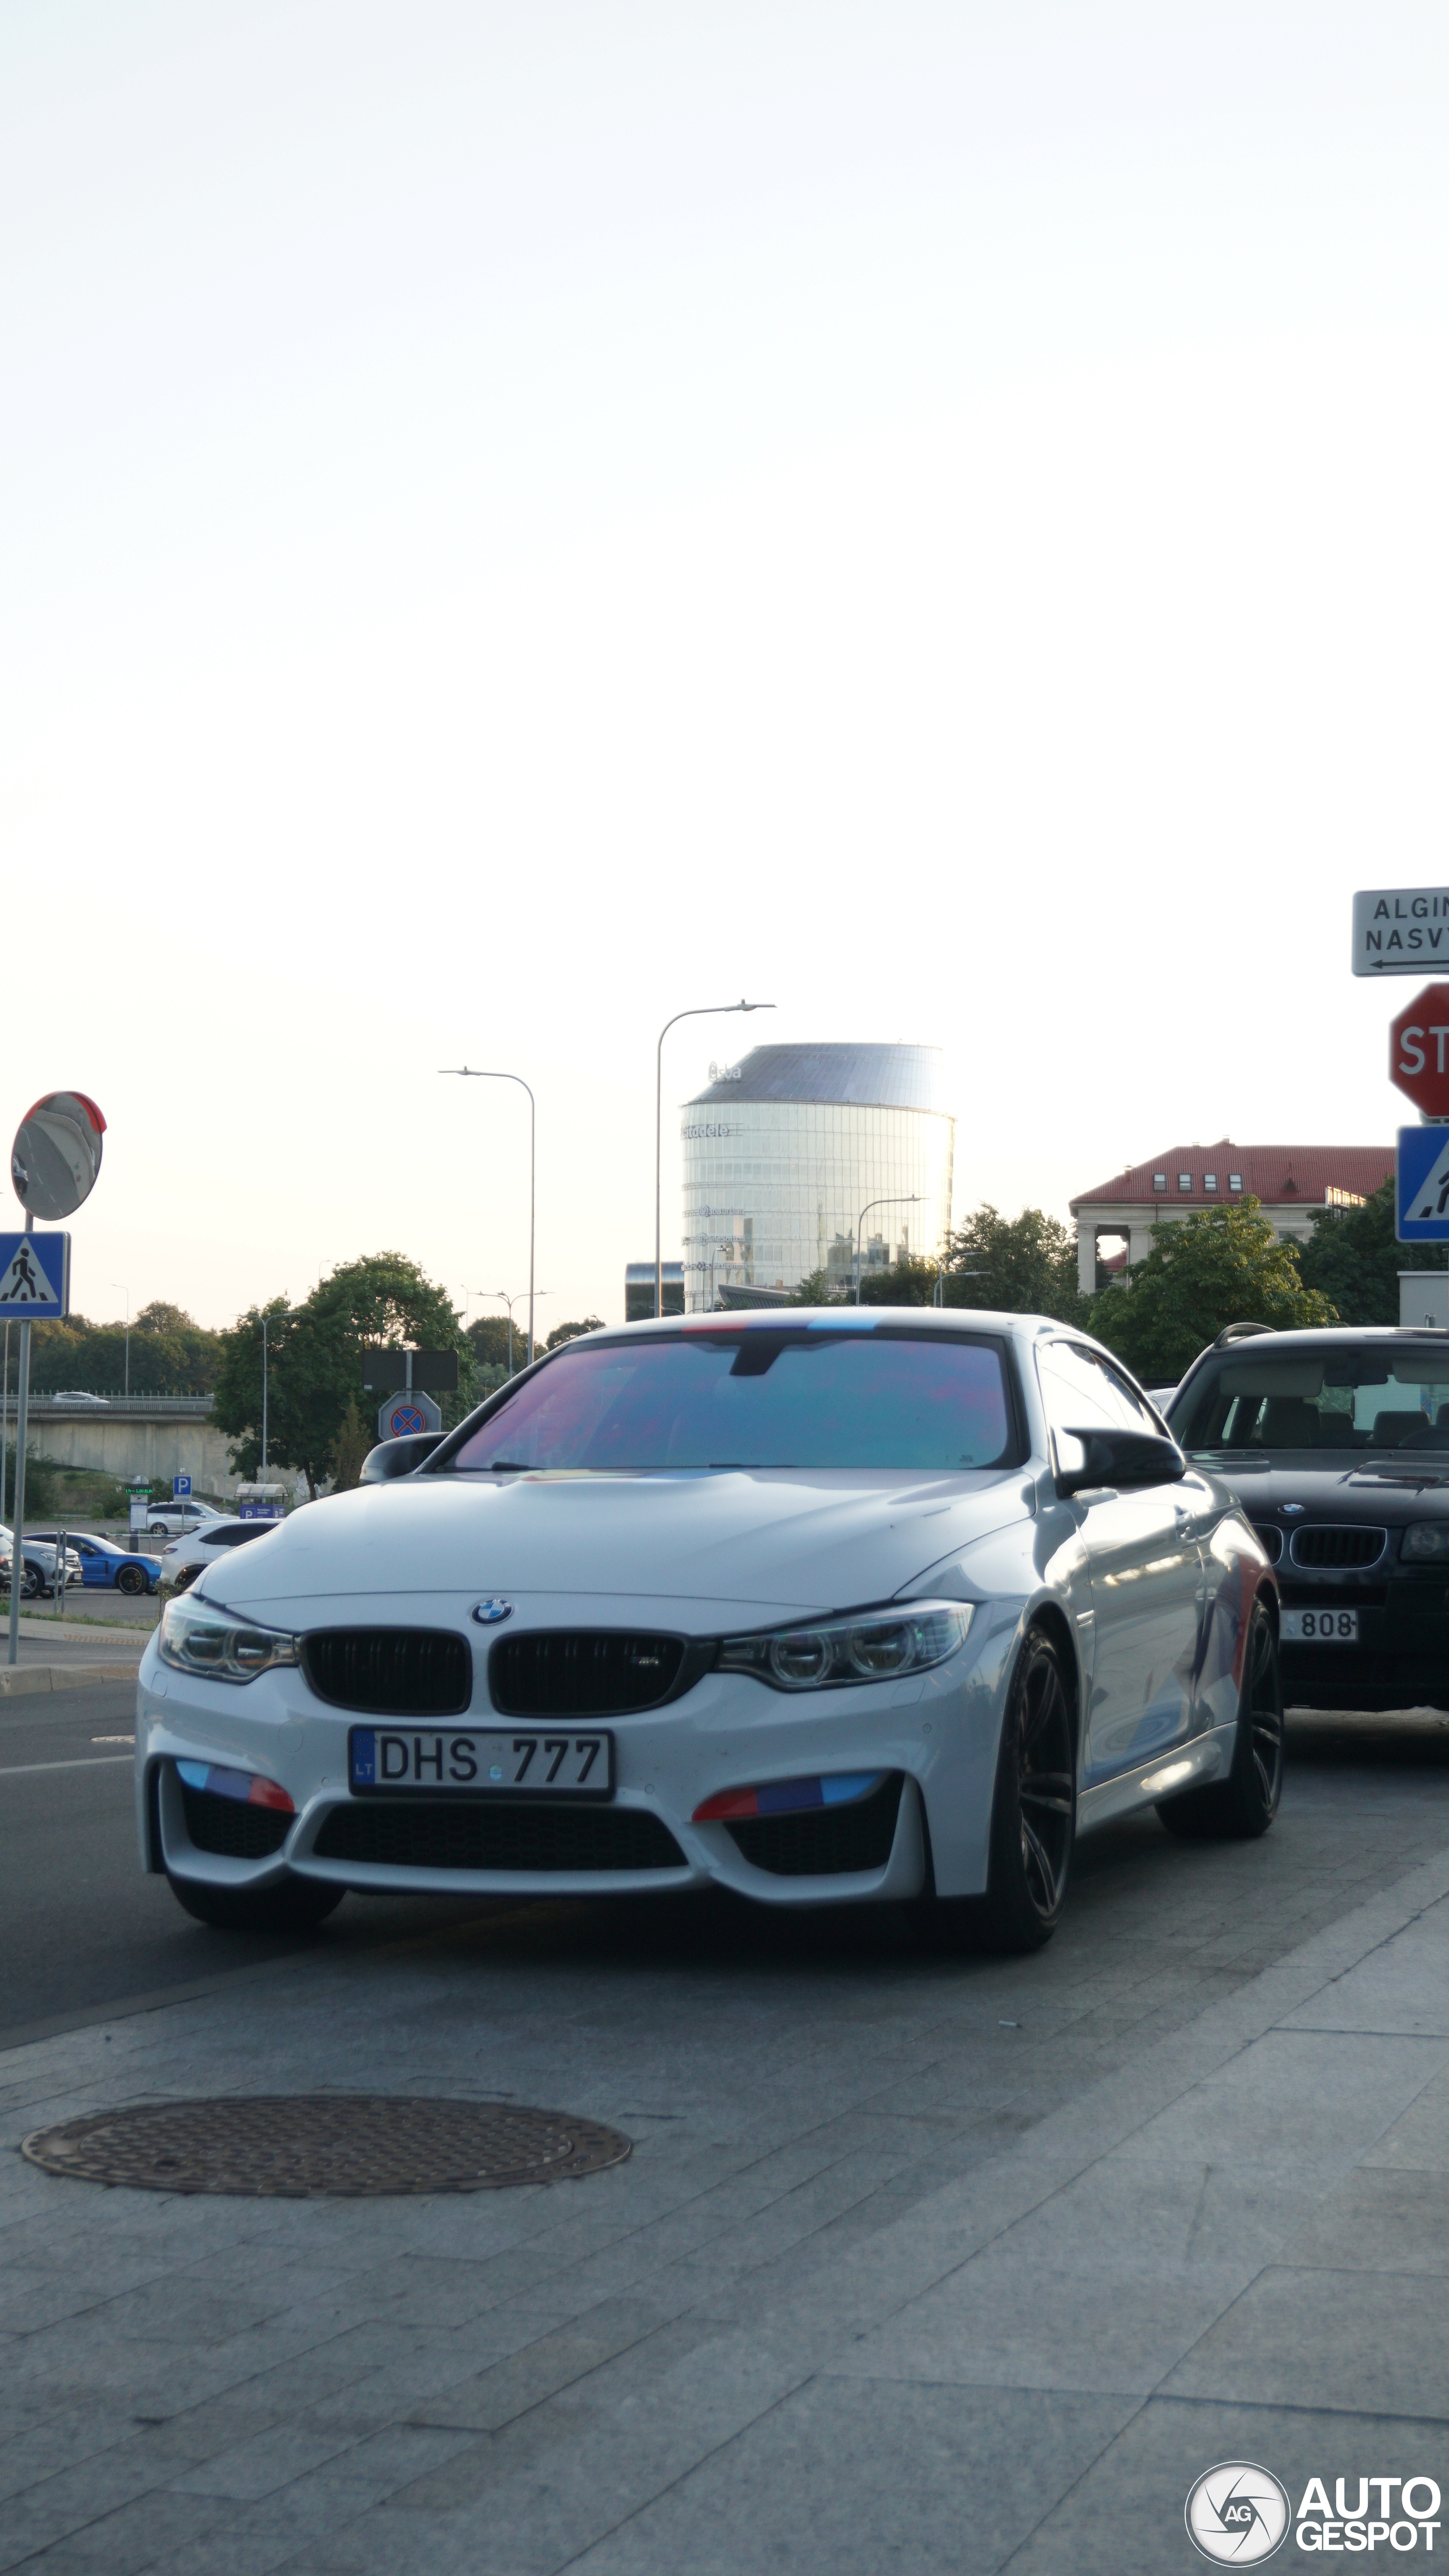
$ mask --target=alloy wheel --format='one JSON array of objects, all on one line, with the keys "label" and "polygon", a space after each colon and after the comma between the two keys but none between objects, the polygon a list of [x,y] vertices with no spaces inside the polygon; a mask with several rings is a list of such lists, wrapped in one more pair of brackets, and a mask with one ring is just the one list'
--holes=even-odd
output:
[{"label": "alloy wheel", "polygon": [[1260,1612],[1252,1627],[1247,1699],[1252,1758],[1257,1786],[1267,1814],[1271,1815],[1276,1808],[1282,1780],[1285,1729],[1280,1676],[1274,1636],[1268,1617]]},{"label": "alloy wheel", "polygon": [[1032,1657],[1024,1674],[1019,1698],[1017,1761],[1023,1877],[1030,1902],[1043,1921],[1054,1917],[1061,1902],[1072,1850],[1075,1804],[1071,1715],[1057,1659],[1049,1649]]}]

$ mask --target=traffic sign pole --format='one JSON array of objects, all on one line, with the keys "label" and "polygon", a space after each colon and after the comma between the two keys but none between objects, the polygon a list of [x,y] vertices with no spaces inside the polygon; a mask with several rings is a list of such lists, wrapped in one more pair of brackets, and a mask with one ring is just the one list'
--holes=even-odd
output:
[{"label": "traffic sign pole", "polygon": [[[19,1344],[16,1451],[11,1556],[7,1662],[12,1667],[18,1664],[20,1594],[24,1568],[23,1545],[26,1446],[28,1431],[28,1405],[31,1327],[28,1316],[22,1315],[19,1333]],[[31,1230],[28,1218],[26,1232]]]}]

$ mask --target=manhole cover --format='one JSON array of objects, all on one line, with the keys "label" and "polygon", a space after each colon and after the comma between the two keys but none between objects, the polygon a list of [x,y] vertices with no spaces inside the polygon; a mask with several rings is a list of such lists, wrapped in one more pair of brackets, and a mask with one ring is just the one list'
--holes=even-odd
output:
[{"label": "manhole cover", "polygon": [[106,2184],[172,2192],[284,2197],[383,2196],[469,2191],[548,2182],[598,2171],[626,2159],[633,2143],[619,2131],[560,2112],[452,2099],[355,2095],[230,2098],[152,2103],[92,2115],[32,2134],[22,2142],[22,2155],[46,2171]]}]

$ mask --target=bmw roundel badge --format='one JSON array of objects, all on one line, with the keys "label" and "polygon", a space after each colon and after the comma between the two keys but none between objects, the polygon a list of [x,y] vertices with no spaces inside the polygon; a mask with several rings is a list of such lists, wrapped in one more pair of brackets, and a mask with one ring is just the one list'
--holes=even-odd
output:
[{"label": "bmw roundel badge", "polygon": [[483,1625],[499,1624],[512,1614],[514,1604],[509,1600],[495,1596],[482,1599],[474,1605],[471,1614],[474,1621]]}]

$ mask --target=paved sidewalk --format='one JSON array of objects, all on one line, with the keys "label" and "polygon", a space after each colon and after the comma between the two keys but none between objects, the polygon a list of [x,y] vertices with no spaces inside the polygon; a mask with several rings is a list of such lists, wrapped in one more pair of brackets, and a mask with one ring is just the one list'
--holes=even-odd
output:
[{"label": "paved sidewalk", "polygon": [[1182,1848],[1146,1821],[1086,1844],[1070,1924],[1042,1959],[1008,1965],[922,1960],[897,1924],[839,1917],[780,1928],[725,1905],[494,1907],[427,1940],[353,1957],[341,1928],[215,1996],[73,2033],[0,2056],[6,2137],[109,2101],[223,2090],[440,2089],[564,2107],[620,2125],[638,2141],[630,2163],[577,2185],[410,2203],[274,2204],[101,2191],[0,2162],[0,2563],[68,2575],[245,2576],[281,2566],[319,2575],[721,2576],[799,2568],[831,2576],[1130,2576],[1198,2566],[1181,2521],[1190,2480],[1219,2459],[1262,2462],[1298,2497],[1309,2475],[1449,2478],[1449,1779],[1424,1724],[1373,1768],[1337,1767],[1334,1728],[1301,1729],[1281,1826],[1261,1845]]}]

